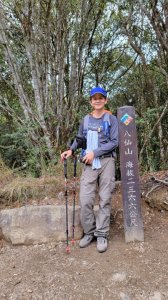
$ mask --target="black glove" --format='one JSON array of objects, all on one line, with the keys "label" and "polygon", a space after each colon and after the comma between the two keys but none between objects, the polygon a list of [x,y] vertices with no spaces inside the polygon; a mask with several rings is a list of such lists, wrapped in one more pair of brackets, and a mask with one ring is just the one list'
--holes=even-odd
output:
[{"label": "black glove", "polygon": [[76,140],[78,148],[86,149],[87,147],[87,141],[85,137],[83,136],[81,136],[77,135],[76,138]]}]

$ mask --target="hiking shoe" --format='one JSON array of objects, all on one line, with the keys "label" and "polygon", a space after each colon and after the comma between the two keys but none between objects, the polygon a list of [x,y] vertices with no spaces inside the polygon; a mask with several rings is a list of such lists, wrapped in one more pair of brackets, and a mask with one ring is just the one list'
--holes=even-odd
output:
[{"label": "hiking shoe", "polygon": [[94,238],[94,236],[92,235],[85,234],[84,236],[80,241],[79,246],[82,248],[86,247],[91,243]]},{"label": "hiking shoe", "polygon": [[97,248],[98,252],[105,252],[107,249],[107,244],[108,246],[107,239],[108,238],[102,237],[97,237]]}]

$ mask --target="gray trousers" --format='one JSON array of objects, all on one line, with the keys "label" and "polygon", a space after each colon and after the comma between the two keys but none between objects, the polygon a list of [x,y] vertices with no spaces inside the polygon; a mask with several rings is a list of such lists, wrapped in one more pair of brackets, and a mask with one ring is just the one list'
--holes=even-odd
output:
[{"label": "gray trousers", "polygon": [[[91,234],[97,236],[102,236],[107,237],[109,232],[110,220],[111,208],[112,192],[115,186],[115,159],[112,157],[108,157],[100,159],[101,163],[101,169],[97,170],[92,170],[92,167],[89,165],[84,165],[83,170],[81,177],[80,184],[80,194],[81,216],[81,223],[83,227],[85,234]],[[98,186],[99,190],[99,208],[98,212],[95,217],[94,211],[95,193],[96,195],[97,182],[99,182]]]}]

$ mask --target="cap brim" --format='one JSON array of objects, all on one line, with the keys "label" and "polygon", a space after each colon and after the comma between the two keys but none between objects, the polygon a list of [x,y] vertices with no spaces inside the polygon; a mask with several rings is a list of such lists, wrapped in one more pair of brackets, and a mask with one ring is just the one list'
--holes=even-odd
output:
[{"label": "cap brim", "polygon": [[102,93],[103,92],[96,92],[92,94],[91,93],[90,97],[94,96],[96,94],[101,94],[105,97],[107,97],[107,95]]}]

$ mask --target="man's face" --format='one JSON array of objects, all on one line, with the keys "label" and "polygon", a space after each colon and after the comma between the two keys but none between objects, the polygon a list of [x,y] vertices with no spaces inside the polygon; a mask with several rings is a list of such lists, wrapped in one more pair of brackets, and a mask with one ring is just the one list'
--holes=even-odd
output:
[{"label": "man's face", "polygon": [[96,93],[93,97],[92,95],[90,102],[91,102],[91,105],[94,109],[99,110],[103,109],[105,104],[107,103],[107,99],[101,94],[100,93]]}]

